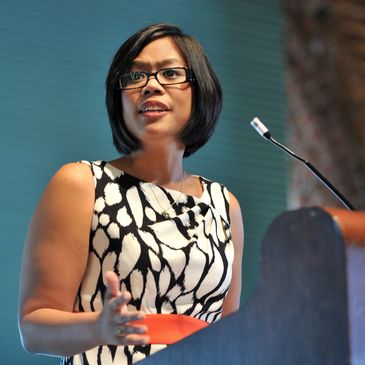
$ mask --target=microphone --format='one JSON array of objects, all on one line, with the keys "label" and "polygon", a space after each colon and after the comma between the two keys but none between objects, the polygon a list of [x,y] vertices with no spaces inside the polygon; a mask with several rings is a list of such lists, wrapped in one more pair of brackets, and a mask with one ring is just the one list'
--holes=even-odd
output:
[{"label": "microphone", "polygon": [[347,209],[354,211],[355,209],[343,195],[323,176],[312,164],[296,154],[288,148],[280,143],[274,139],[268,129],[259,119],[260,118],[255,117],[251,122],[252,127],[264,138],[272,143],[293,157],[297,159],[306,165],[306,166],[320,181],[322,183],[338,198]]}]

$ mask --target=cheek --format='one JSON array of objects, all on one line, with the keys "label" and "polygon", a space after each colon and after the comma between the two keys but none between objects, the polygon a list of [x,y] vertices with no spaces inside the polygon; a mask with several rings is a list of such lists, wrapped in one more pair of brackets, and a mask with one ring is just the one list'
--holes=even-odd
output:
[{"label": "cheek", "polygon": [[185,117],[190,116],[192,109],[192,91],[189,89],[185,90],[181,90],[179,94],[177,95],[177,99],[175,99],[177,106],[178,104],[179,112],[184,114]]},{"label": "cheek", "polygon": [[121,99],[123,111],[123,117],[125,121],[126,121],[135,114],[135,102],[132,96],[125,93],[123,93]]},{"label": "cheek", "polygon": [[185,100],[185,104],[186,102],[185,109],[185,113],[186,113],[188,117],[190,117],[192,110],[192,102],[193,104],[192,95],[192,91],[190,90],[186,93]]}]

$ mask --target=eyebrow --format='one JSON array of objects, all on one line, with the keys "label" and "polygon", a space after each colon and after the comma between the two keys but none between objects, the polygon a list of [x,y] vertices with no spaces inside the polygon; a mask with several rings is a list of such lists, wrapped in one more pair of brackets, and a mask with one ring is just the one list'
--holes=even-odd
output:
[{"label": "eyebrow", "polygon": [[155,65],[160,68],[161,68],[172,65],[178,64],[182,63],[180,62],[182,61],[175,58],[170,58],[160,61],[158,61],[152,64],[147,62],[136,60],[132,61],[131,66],[132,67],[139,67],[143,68],[150,67],[153,65]]}]

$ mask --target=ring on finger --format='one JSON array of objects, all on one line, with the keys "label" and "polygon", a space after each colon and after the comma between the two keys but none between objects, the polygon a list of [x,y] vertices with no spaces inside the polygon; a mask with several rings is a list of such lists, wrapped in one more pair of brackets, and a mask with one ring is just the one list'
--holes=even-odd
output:
[{"label": "ring on finger", "polygon": [[127,334],[124,327],[120,327],[115,330],[115,335],[120,336],[125,336]]}]

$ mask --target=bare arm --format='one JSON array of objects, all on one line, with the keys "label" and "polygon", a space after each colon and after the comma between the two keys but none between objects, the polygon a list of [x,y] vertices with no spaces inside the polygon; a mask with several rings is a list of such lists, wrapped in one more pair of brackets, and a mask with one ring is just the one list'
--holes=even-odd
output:
[{"label": "bare arm", "polygon": [[232,278],[229,291],[224,301],[223,307],[223,311],[222,315],[223,317],[236,311],[239,309],[241,291],[242,283],[242,260],[244,243],[244,237],[242,216],[240,207],[236,197],[230,193],[230,214],[232,235],[232,239],[234,246],[234,256]]},{"label": "bare arm", "polygon": [[[107,274],[108,296],[103,312],[85,313],[73,313],[76,295],[84,274],[87,262],[89,237],[94,201],[94,189],[92,176],[89,167],[83,164],[69,164],[61,168],[52,179],[46,189],[36,210],[31,223],[24,252],[21,276],[19,312],[19,325],[24,346],[28,351],[58,356],[67,356],[82,352],[99,345],[145,343],[146,337],[137,333],[144,333],[145,327],[127,326],[126,322],[143,317],[143,313],[127,312],[126,307],[131,294],[119,292],[119,280],[113,272]],[[116,335],[116,329],[124,327],[125,336]]]}]

